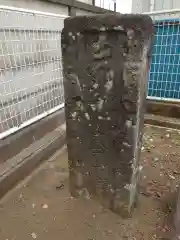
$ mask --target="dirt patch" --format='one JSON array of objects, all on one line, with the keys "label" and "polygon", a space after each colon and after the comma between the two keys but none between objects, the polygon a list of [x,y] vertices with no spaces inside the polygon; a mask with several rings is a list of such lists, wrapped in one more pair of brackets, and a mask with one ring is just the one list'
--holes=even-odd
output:
[{"label": "dirt patch", "polygon": [[139,203],[133,214],[133,218],[124,220],[117,215],[105,209],[99,204],[91,200],[74,199],[69,195],[68,188],[68,179],[67,154],[65,149],[54,159],[43,165],[38,172],[34,173],[30,179],[25,181],[3,199],[0,204],[0,240],[30,240],[34,239],[45,240],[60,240],[72,240],[76,239],[81,240],[114,240],[125,239],[134,240],[167,239],[171,240],[173,232],[172,218],[175,207],[177,189],[180,178],[180,165],[179,161],[180,157],[180,132],[173,130],[151,127],[145,127],[144,142],[142,152],[142,159],[143,171],[140,189]]}]

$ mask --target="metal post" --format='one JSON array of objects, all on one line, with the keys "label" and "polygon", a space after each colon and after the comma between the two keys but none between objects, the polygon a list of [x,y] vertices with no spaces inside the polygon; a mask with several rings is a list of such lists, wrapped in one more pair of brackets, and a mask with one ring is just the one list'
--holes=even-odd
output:
[{"label": "metal post", "polygon": [[116,6],[117,8],[116,1],[116,0],[114,0],[114,12],[116,12]]}]

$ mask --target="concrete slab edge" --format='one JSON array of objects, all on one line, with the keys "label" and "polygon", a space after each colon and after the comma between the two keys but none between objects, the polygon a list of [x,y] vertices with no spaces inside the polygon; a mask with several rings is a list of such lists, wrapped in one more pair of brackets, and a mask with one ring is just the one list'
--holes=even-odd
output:
[{"label": "concrete slab edge", "polygon": [[180,120],[175,118],[164,117],[156,115],[148,114],[146,114],[145,117],[144,121],[146,125],[147,124],[157,126],[169,128],[176,129],[180,129]]},{"label": "concrete slab edge", "polygon": [[50,157],[58,150],[64,146],[66,139],[66,128],[65,123],[56,128],[53,132],[52,132],[46,135],[41,139],[30,146],[26,149],[25,149],[20,153],[11,159],[8,160],[4,165],[5,166],[1,166],[0,172],[0,198],[1,198],[19,182],[29,175],[38,165],[49,158]]}]

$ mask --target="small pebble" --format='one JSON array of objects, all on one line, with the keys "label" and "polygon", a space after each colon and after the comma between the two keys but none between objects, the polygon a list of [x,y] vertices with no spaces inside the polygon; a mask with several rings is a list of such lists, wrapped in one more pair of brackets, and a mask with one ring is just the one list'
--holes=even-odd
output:
[{"label": "small pebble", "polygon": [[159,160],[158,157],[155,157],[154,160],[156,162]]},{"label": "small pebble", "polygon": [[170,134],[166,134],[166,136],[165,134],[166,138],[170,138]]},{"label": "small pebble", "polygon": [[34,233],[31,233],[31,237],[34,239],[38,238],[37,237],[36,233],[32,232]]},{"label": "small pebble", "polygon": [[43,209],[47,209],[48,207],[47,203],[46,205],[45,203],[42,207]]}]

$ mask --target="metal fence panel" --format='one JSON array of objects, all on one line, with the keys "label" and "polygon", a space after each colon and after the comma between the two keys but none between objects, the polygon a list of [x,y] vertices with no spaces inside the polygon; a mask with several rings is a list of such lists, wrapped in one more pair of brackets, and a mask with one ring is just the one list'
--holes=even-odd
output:
[{"label": "metal fence panel", "polygon": [[61,58],[61,33],[65,16],[63,16],[19,9],[3,7],[1,5],[0,10],[0,72],[0,139],[44,117],[62,107],[64,101]]},{"label": "metal fence panel", "polygon": [[180,19],[174,19],[172,20],[158,20],[155,22],[156,34],[154,42],[153,52],[152,59],[150,74],[149,79],[149,89],[148,96],[163,98],[168,99],[168,98],[173,99],[180,99]]},{"label": "metal fence panel", "polygon": [[151,99],[170,101],[180,101],[180,10],[176,9],[175,10],[154,12],[150,13],[144,13],[150,15],[153,19],[155,23],[155,30],[156,30],[152,55],[152,61],[150,71],[148,87],[148,98]]},{"label": "metal fence panel", "polygon": [[116,2],[118,1],[114,0],[95,0],[95,5],[99,7],[113,11],[117,10],[116,9]]}]

